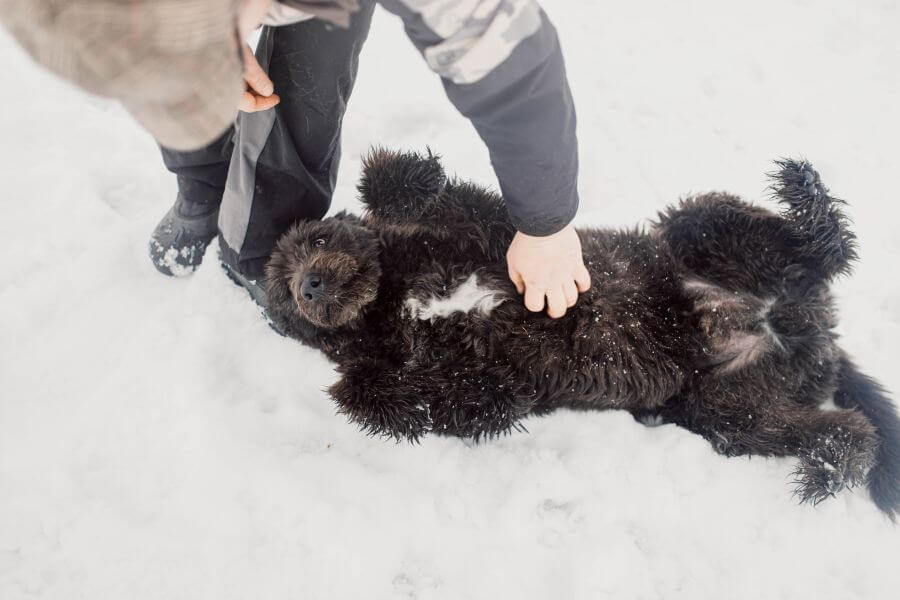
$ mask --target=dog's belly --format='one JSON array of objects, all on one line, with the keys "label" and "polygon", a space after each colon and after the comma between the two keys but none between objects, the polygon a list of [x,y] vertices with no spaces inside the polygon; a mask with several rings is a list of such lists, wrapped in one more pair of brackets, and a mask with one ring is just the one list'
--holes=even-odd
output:
[{"label": "dog's belly", "polygon": [[680,390],[685,375],[687,348],[683,347],[683,328],[678,315],[678,307],[645,287],[625,295],[612,289],[597,277],[595,286],[561,319],[551,319],[543,314],[528,311],[503,274],[484,269],[478,273],[457,274],[450,283],[429,279],[427,285],[411,286],[401,309],[408,326],[411,355],[422,368],[466,371],[474,368],[513,374],[518,391],[533,398],[535,412],[545,412],[561,406],[590,409],[656,409]]},{"label": "dog's belly", "polygon": [[486,282],[479,281],[478,273],[471,273],[465,280],[448,290],[446,285],[413,289],[407,294],[403,308],[410,318],[421,321],[431,321],[435,319],[445,318],[458,313],[462,315],[475,314],[482,317],[489,317],[492,311],[501,303],[509,299],[504,291]]},{"label": "dog's belly", "polygon": [[575,310],[572,316],[574,325],[557,327],[555,331],[543,331],[540,336],[527,336],[528,341],[539,340],[526,351],[508,352],[505,356],[534,388],[537,401],[536,411],[549,410],[561,406],[589,409],[656,409],[681,390],[687,370],[683,357],[675,348],[680,340],[674,335],[657,336],[647,325],[648,317],[643,322],[633,321],[629,324],[604,319],[591,310],[587,302],[584,307]]}]

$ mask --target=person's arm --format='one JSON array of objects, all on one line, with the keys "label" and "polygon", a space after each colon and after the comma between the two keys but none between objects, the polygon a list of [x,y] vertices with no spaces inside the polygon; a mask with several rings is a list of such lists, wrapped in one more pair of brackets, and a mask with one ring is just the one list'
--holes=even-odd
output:
[{"label": "person's arm", "polygon": [[403,18],[407,34],[425,58],[430,67],[441,76],[449,99],[463,115],[469,118],[489,149],[491,160],[513,223],[519,232],[509,249],[508,262],[511,278],[524,297],[530,310],[542,311],[546,297],[549,315],[559,317],[591,283],[583,264],[579,239],[570,224],[578,209],[577,179],[578,165],[575,112],[558,37],[552,24],[534,0],[482,0],[478,2],[459,2],[455,0],[381,0],[384,7]]}]

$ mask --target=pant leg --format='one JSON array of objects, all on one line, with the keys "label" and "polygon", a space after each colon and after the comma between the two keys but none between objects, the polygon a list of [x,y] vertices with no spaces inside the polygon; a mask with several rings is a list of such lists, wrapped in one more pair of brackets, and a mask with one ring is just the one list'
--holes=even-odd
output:
[{"label": "pant leg", "polygon": [[206,147],[194,151],[182,152],[161,147],[162,156],[166,168],[177,176],[178,192],[177,203],[181,214],[185,216],[198,216],[202,214],[209,214],[219,208],[225,188],[227,175],[233,151],[234,128],[230,128],[226,133]]},{"label": "pant leg", "polygon": [[235,145],[219,217],[220,239],[224,260],[244,275],[253,278],[259,277],[277,239],[297,220],[322,218],[329,208],[335,184],[340,155],[341,123],[357,72],[359,52],[368,33],[375,2],[368,0],[361,3],[361,10],[353,15],[348,30],[317,20],[311,20],[289,26],[263,29],[257,54],[270,76],[282,101],[275,109],[256,113],[242,113],[238,116]]}]

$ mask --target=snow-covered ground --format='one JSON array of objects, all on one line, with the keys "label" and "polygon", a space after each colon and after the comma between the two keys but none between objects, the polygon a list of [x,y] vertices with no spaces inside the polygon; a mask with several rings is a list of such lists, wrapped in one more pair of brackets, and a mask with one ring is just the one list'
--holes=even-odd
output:
[{"label": "snow-covered ground", "polygon": [[[322,390],[335,378],[323,357],[269,331],[244,293],[226,279],[213,259],[188,280],[167,279],[155,273],[145,253],[146,236],[175,197],[174,179],[165,172],[153,143],[113,104],[85,96],[39,71],[0,33],[0,385],[0,599],[367,599],[571,598],[586,599],[889,599],[900,589],[900,532],[879,514],[861,489],[813,507],[795,505],[790,496],[791,459],[724,459],[701,439],[675,427],[645,428],[623,413],[560,413],[526,422],[531,432],[480,445],[433,437],[414,447],[365,438],[335,412]],[[627,225],[650,217],[663,205],[692,190],[729,189],[766,204],[764,175],[774,157],[803,155],[812,160],[836,194],[850,200],[863,257],[855,275],[839,284],[845,347],[892,390],[900,390],[900,254],[897,150],[900,137],[900,3],[890,0],[808,0],[604,2],[593,0],[544,0],[561,34],[580,116],[582,224]],[[444,155],[446,167],[474,180],[493,182],[486,152],[468,124],[454,111],[393,17],[379,13],[362,60],[359,83],[346,120],[345,156],[335,208],[353,208],[360,157],[369,146],[432,148]]]}]

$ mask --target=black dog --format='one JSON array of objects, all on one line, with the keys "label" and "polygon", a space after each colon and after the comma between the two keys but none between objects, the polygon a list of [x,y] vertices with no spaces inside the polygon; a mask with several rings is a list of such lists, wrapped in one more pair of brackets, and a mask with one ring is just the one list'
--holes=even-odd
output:
[{"label": "black dog", "polygon": [[499,196],[461,181],[448,181],[436,157],[375,151],[366,161],[360,192],[368,210],[363,218],[342,214],[324,221],[300,223],[281,239],[267,269],[269,315],[283,332],[326,353],[344,377],[329,390],[340,410],[367,432],[415,441],[428,431],[478,439],[523,429],[519,422],[525,416],[564,407],[580,409],[624,409],[639,417],[654,415],[704,436],[723,454],[794,455],[800,458],[797,476],[799,498],[814,502],[866,481],[877,505],[892,517],[900,508],[900,420],[881,386],[858,371],[836,344],[835,311],[828,282],[851,269],[856,245],[837,200],[830,197],[809,163],[780,162],[774,189],[785,210],[780,216],[720,192],[691,198],[666,211],[650,231],[579,230],[593,286],[563,318],[556,320],[527,311],[507,276],[504,254],[515,232]]}]

